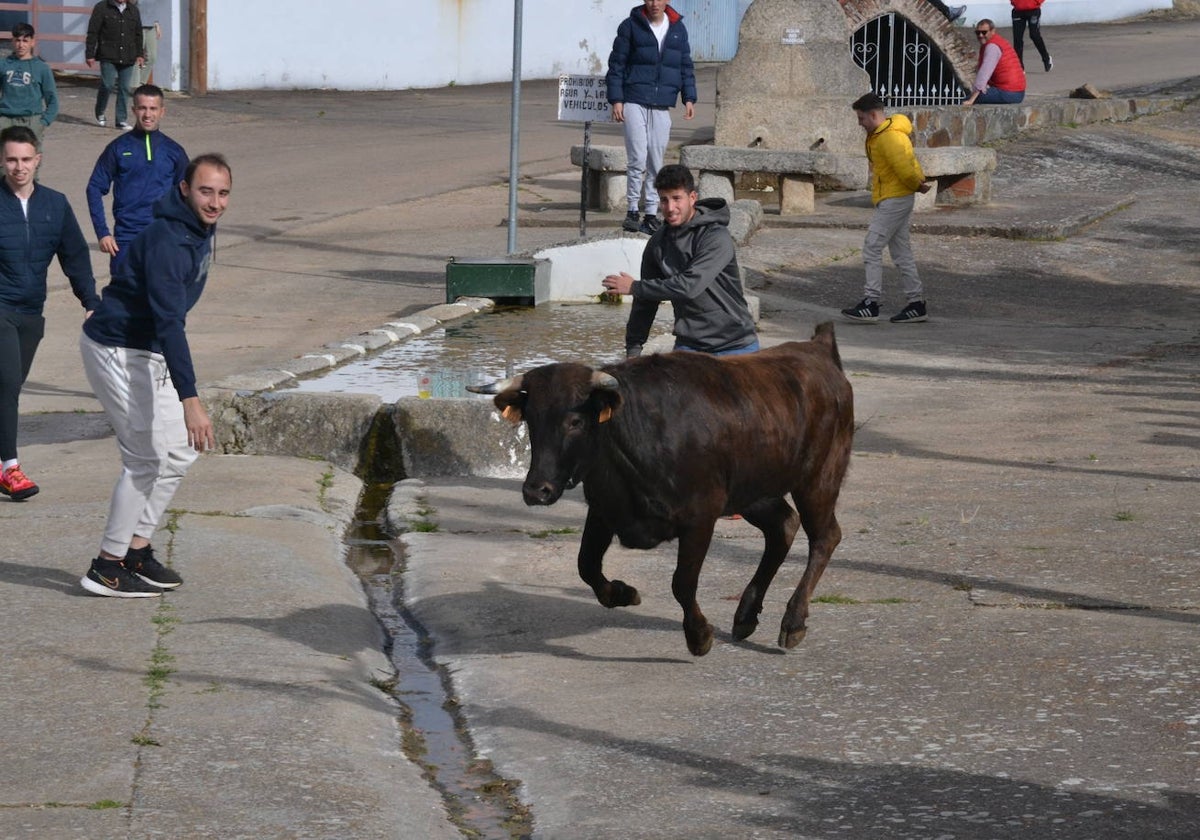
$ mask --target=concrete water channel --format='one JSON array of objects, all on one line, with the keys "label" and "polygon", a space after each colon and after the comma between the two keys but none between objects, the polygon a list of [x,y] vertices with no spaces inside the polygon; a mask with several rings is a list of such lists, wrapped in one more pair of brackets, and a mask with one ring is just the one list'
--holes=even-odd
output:
[{"label": "concrete water channel", "polygon": [[[503,840],[530,835],[531,815],[515,796],[515,783],[494,773],[489,762],[478,757],[465,723],[458,714],[450,678],[430,657],[431,638],[404,606],[404,547],[387,528],[384,515],[393,483],[367,480],[355,518],[345,535],[346,561],[362,583],[371,609],[386,632],[389,658],[396,672],[392,683],[379,687],[389,691],[399,706],[406,756],[422,768],[429,782],[443,795],[448,813],[468,836]],[[296,384],[295,391],[316,394],[371,394],[388,403],[414,397],[435,402],[466,398],[478,403],[484,399],[467,393],[465,387],[556,361],[577,361],[598,365],[622,359],[628,306],[609,304],[548,303],[535,307],[500,307],[450,322]],[[662,307],[652,333],[661,342],[670,339],[670,307]]]},{"label": "concrete water channel", "polygon": [[[465,386],[501,378],[554,361],[576,361],[599,365],[616,361],[624,356],[624,329],[629,306],[616,304],[547,303],[536,307],[502,307],[448,323],[315,377],[297,382],[298,391],[317,393],[361,393],[378,395],[387,403],[405,397],[478,399],[466,393]],[[652,335],[669,334],[671,321],[669,305],[661,307]]]}]

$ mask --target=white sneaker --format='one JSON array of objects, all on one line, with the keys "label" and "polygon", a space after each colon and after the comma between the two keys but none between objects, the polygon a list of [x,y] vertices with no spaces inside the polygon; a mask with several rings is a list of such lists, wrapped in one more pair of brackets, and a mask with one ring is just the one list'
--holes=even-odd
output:
[{"label": "white sneaker", "polygon": [[121,121],[116,124],[117,129],[124,131],[132,130],[133,126],[127,122]]},{"label": "white sneaker", "polygon": [[96,123],[101,127],[106,127],[107,125],[106,117],[104,115],[96,116]]}]

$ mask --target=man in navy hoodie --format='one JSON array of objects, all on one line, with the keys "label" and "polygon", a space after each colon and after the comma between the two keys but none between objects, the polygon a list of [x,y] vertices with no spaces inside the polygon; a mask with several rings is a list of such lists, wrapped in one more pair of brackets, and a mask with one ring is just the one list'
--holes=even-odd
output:
[{"label": "man in navy hoodie", "polygon": [[183,583],[179,574],[156,559],[150,542],[185,472],[201,451],[216,446],[212,424],[199,398],[185,328],[187,315],[204,290],[211,260],[216,223],[227,207],[232,183],[231,171],[223,156],[208,154],[191,160],[182,182],[166,194],[155,207],[155,221],[132,242],[93,315],[85,322],[80,344],[86,375],[116,434],[124,468],[112,493],[109,516],[99,552],[80,584],[97,595],[130,598],[154,597]]},{"label": "man in navy hoodie", "polygon": [[[659,198],[653,184],[661,167],[671,128],[670,108],[682,97],[685,119],[692,120],[697,96],[694,71],[687,31],[682,22],[682,16],[667,4],[667,0],[644,0],[644,5],[632,8],[630,15],[619,26],[610,56],[606,78],[606,90],[615,122],[624,123],[627,164],[627,214],[622,226],[625,231],[651,234],[661,226],[658,217]],[[639,225],[638,208],[645,187],[645,217]]]},{"label": "man in navy hoodie", "polygon": [[0,131],[4,176],[0,188],[0,492],[17,502],[37,494],[40,488],[22,472],[17,455],[17,432],[19,395],[43,335],[45,321],[42,314],[47,293],[47,267],[56,256],[71,284],[73,292],[89,313],[98,303],[87,243],[65,195],[34,182],[41,157],[35,133],[27,126],[11,126]]}]

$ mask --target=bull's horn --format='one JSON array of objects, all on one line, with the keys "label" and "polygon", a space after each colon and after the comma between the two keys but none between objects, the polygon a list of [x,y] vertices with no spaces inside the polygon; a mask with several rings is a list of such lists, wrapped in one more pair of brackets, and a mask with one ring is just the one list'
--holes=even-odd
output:
[{"label": "bull's horn", "polygon": [[593,387],[609,390],[616,390],[620,387],[617,379],[611,375],[602,371],[593,371],[592,382]]},{"label": "bull's horn", "polygon": [[488,395],[493,395],[510,390],[519,390],[522,384],[523,374],[518,376],[486,384],[467,386],[466,390],[473,393]]}]

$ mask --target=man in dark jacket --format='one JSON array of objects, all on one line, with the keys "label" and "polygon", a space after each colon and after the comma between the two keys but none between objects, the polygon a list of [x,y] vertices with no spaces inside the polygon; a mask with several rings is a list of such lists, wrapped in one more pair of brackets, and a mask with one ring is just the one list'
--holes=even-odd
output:
[{"label": "man in dark jacket", "polygon": [[108,520],[98,555],[80,584],[88,591],[103,596],[130,598],[154,597],[183,583],[181,576],[155,558],[150,542],[184,474],[200,452],[215,445],[212,424],[200,399],[185,329],[187,315],[202,294],[210,266],[216,223],[228,205],[232,179],[228,163],[219,155],[203,155],[190,162],[182,182],[163,197],[155,208],[155,221],[133,241],[93,315],[85,323],[80,345],[86,375],[116,434],[124,470],[113,491]]},{"label": "man in dark jacket", "polygon": [[89,22],[85,46],[85,59],[89,67],[100,66],[101,80],[95,107],[95,115],[98,126],[107,126],[106,111],[110,92],[116,90],[116,128],[129,131],[132,127],[127,121],[127,100],[135,78],[135,72],[144,62],[141,18],[136,4],[118,0],[102,0],[93,7]]},{"label": "man in dark jacket", "polygon": [[[110,273],[114,273],[118,254],[153,220],[153,208],[158,200],[181,182],[189,161],[184,148],[159,130],[160,121],[166,110],[163,91],[155,85],[142,85],[133,94],[135,129],[130,133],[121,135],[108,144],[97,160],[86,189],[87,200],[94,231],[101,251],[110,256]],[[112,208],[114,223],[112,232],[107,225],[103,197],[113,190]]]},{"label": "man in dark jacket", "polygon": [[[644,5],[633,8],[629,16],[619,26],[610,57],[606,79],[607,96],[615,121],[624,124],[627,165],[627,214],[622,226],[625,231],[652,234],[660,225],[657,215],[659,200],[653,185],[657,173],[661,167],[671,128],[670,110],[682,96],[685,119],[692,119],[697,98],[694,69],[687,32],[680,15],[663,0],[644,0]],[[639,225],[638,209],[645,186],[645,216]]]},{"label": "man in dark jacket", "polygon": [[44,331],[43,310],[47,292],[47,268],[56,255],[75,295],[89,313],[98,303],[87,244],[65,195],[34,182],[41,157],[34,132],[26,126],[13,126],[0,131],[0,148],[3,154],[4,178],[0,190],[0,463],[0,492],[17,502],[35,495],[40,488],[22,472],[17,455],[18,398]]},{"label": "man in dark jacket", "polygon": [[665,224],[652,235],[643,253],[639,280],[624,272],[604,277],[603,286],[609,292],[634,297],[626,332],[626,357],[641,355],[660,302],[671,301],[674,312],[675,349],[727,355],[755,352],[759,347],[755,325],[743,293],[734,243],[728,229],[730,214],[725,200],[717,198],[698,200],[693,174],[684,165],[667,165],[659,171],[654,184],[662,205]]}]

